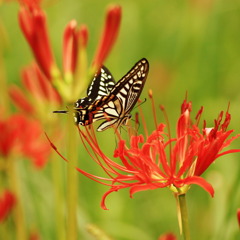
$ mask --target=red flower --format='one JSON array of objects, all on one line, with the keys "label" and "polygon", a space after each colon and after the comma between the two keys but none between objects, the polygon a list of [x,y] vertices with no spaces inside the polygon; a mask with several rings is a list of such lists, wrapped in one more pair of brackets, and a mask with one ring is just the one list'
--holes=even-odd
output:
[{"label": "red flower", "polygon": [[161,235],[158,240],[177,240],[176,236],[175,235],[171,233],[166,233],[168,234]]},{"label": "red flower", "polygon": [[41,238],[40,239],[40,235],[36,230],[32,232],[31,231],[29,238],[29,240],[40,240]]},{"label": "red flower", "polygon": [[13,208],[16,202],[16,198],[15,197],[9,190],[5,190],[0,197],[0,222],[3,222],[9,214],[10,212]]},{"label": "red flower", "polygon": [[181,114],[177,122],[177,135],[174,139],[165,131],[166,125],[162,123],[158,124],[155,130],[148,136],[139,135],[130,137],[130,146],[127,145],[125,140],[120,139],[117,150],[115,150],[114,157],[120,159],[120,163],[107,157],[102,151],[97,141],[96,136],[86,128],[86,132],[79,129],[81,137],[86,147],[86,143],[90,146],[94,153],[89,152],[91,156],[103,169],[107,173],[108,178],[99,177],[86,172],[81,169],[77,170],[89,178],[111,187],[104,195],[102,199],[101,206],[103,209],[107,209],[105,205],[105,199],[110,193],[123,188],[130,188],[130,197],[137,192],[152,189],[168,187],[175,192],[179,194],[183,194],[187,192],[192,184],[196,184],[202,187],[213,196],[214,190],[210,183],[200,176],[215,160],[221,156],[231,153],[240,152],[240,149],[235,149],[224,151],[223,150],[230,145],[233,140],[239,137],[239,135],[228,139],[233,130],[227,130],[231,118],[230,114],[221,112],[218,117],[214,122],[214,127],[210,128],[206,128],[206,122],[204,121],[202,130],[198,127],[203,108],[201,108],[196,117],[196,123],[193,124],[190,117],[191,109],[191,102],[183,101]]},{"label": "red flower", "polygon": [[19,114],[15,114],[6,119],[0,119],[0,155],[6,157],[12,154],[22,155],[27,157],[31,159],[36,167],[43,167],[47,161],[50,153],[50,148],[43,136],[43,130],[39,122],[35,120],[30,119],[23,115]]},{"label": "red flower", "polygon": [[[152,189],[168,187],[176,193],[183,194],[187,192],[192,184],[197,184],[203,188],[213,196],[214,194],[214,189],[205,179],[200,176],[215,160],[221,156],[231,153],[240,152],[240,149],[235,149],[224,151],[222,150],[229,146],[233,140],[240,137],[240,135],[227,139],[234,130],[227,130],[231,117],[227,110],[225,117],[223,112],[220,113],[218,118],[214,121],[214,127],[210,128],[206,128],[206,123],[204,120],[202,131],[198,127],[203,110],[203,108],[200,109],[196,117],[196,123],[193,124],[190,117],[191,110],[191,102],[184,101],[181,107],[181,114],[177,122],[177,134],[176,138],[172,138],[165,130],[166,125],[162,123],[158,124],[155,130],[149,135],[145,133],[146,136],[140,135],[130,137],[130,146],[127,146],[126,142],[120,138],[117,149],[115,150],[114,157],[120,159],[120,163],[109,158],[102,152],[92,127],[90,132],[87,127],[85,132],[79,129],[80,135],[84,145],[95,162],[99,164],[109,177],[107,178],[101,177],[88,173],[83,170],[78,168],[77,170],[86,176],[111,188],[103,196],[101,204],[102,209],[106,209],[105,200],[108,195],[113,192],[123,188],[130,188],[130,198],[136,192]],[[52,142],[51,145],[55,150],[63,159],[67,161],[59,152]],[[92,154],[86,146],[87,143],[93,151]],[[156,115],[154,111],[154,120]]]},{"label": "red flower", "polygon": [[237,211],[237,218],[239,227],[240,229],[240,207]]}]

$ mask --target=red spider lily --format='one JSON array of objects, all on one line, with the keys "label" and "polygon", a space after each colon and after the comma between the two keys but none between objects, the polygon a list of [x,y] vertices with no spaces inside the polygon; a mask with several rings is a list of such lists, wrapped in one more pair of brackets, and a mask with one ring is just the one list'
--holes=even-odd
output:
[{"label": "red spider lily", "polygon": [[40,240],[41,239],[40,235],[37,231],[33,231],[35,232],[30,233],[29,240]]},{"label": "red spider lily", "polygon": [[[15,105],[21,110],[26,113],[33,116],[43,108],[48,108],[52,106],[60,105],[62,101],[60,96],[58,93],[49,82],[45,76],[40,70],[36,64],[33,64],[24,68],[22,71],[22,83],[25,89],[27,89],[29,93],[26,94],[22,89],[15,85],[10,86],[9,91],[10,96]],[[44,112],[47,109],[43,109]]]},{"label": "red spider lily", "polygon": [[[55,63],[50,44],[46,21],[46,16],[38,4],[31,4],[31,1],[21,1],[24,2],[19,12],[19,24],[31,48],[39,65],[47,77],[51,78],[55,67]],[[87,28],[84,26],[77,30],[77,22],[73,19],[67,26],[64,32],[63,43],[63,66],[65,71],[74,71],[76,65],[77,55],[81,46],[85,48],[86,46],[88,37]],[[101,39],[98,46],[94,60],[94,66],[100,67],[112,48],[116,40],[119,29],[121,17],[121,8],[118,6],[113,6],[108,9],[106,17],[105,25]]]},{"label": "red spider lily", "polygon": [[79,29],[75,20],[73,20],[66,26],[63,37],[63,74],[61,74],[55,62],[50,43],[48,34],[45,14],[38,4],[32,4],[28,1],[24,1],[19,12],[19,23],[22,31],[31,48],[37,62],[39,66],[47,78],[52,81],[54,85],[58,90],[66,102],[71,102],[76,100],[80,96],[87,86],[87,80],[90,75],[92,76],[103,63],[111,50],[116,40],[119,31],[121,16],[121,8],[118,6],[113,6],[108,9],[106,16],[105,26],[103,32],[93,63],[89,71],[89,75],[87,72],[87,65],[86,48],[88,37],[88,31],[85,25],[82,25]]},{"label": "red spider lily", "polygon": [[14,195],[8,190],[6,190],[1,194],[0,199],[0,222],[3,222],[9,214],[13,208],[16,202],[16,199]]},{"label": "red spider lily", "polygon": [[[235,149],[224,151],[222,150],[229,146],[233,140],[239,137],[240,135],[227,139],[234,130],[227,130],[231,117],[227,110],[225,117],[223,112],[220,113],[218,118],[214,121],[214,127],[210,128],[206,128],[206,123],[204,120],[202,131],[198,127],[203,110],[203,108],[200,109],[196,117],[196,123],[193,124],[190,117],[191,109],[191,102],[184,101],[181,108],[181,114],[177,122],[177,136],[173,139],[165,130],[166,125],[162,123],[157,125],[155,130],[148,136],[148,134],[135,136],[130,136],[130,146],[127,146],[126,141],[120,138],[117,149],[115,150],[114,157],[120,159],[120,163],[109,158],[102,151],[94,134],[93,130],[89,131],[86,127],[86,132],[79,129],[80,135],[83,142],[90,155],[102,168],[108,176],[107,178],[96,176],[86,172],[81,169],[76,169],[81,173],[90,178],[105,185],[110,186],[110,190],[105,193],[102,199],[101,206],[103,209],[107,209],[105,205],[105,200],[108,195],[113,192],[123,188],[130,188],[130,197],[137,192],[152,189],[168,187],[176,193],[183,194],[187,192],[192,184],[197,184],[203,188],[213,196],[214,194],[214,189],[205,179],[200,176],[215,160],[221,156],[231,153],[240,152],[240,149]],[[93,151],[93,153],[89,150],[86,144],[88,144]],[[65,159],[52,144],[59,155]]]},{"label": "red spider lily", "polygon": [[0,153],[3,157],[7,157],[11,154],[12,155],[22,155],[27,157],[31,159],[36,167],[40,168],[44,166],[48,159],[50,152],[50,147],[42,136],[43,130],[39,122],[35,120],[30,119],[23,115],[19,114],[15,114],[6,119],[0,119]]},{"label": "red spider lily", "polygon": [[240,229],[240,209],[238,209],[237,212],[237,218],[239,227]]},{"label": "red spider lily", "polygon": [[175,235],[171,233],[166,233],[168,234],[161,235],[158,240],[177,240],[176,236]]}]

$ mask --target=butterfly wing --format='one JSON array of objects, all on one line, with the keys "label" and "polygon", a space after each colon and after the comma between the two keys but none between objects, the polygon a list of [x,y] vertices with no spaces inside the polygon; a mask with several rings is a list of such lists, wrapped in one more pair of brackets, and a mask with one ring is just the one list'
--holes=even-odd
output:
[{"label": "butterfly wing", "polygon": [[149,69],[149,62],[144,58],[137,62],[134,66],[124,77],[119,80],[112,90],[109,96],[103,98],[96,102],[96,106],[102,104],[104,105],[96,112],[97,120],[105,118],[108,119],[100,125],[97,130],[102,131],[110,127],[116,123],[120,126],[120,125],[125,123],[131,117],[130,113],[133,108],[138,100],[145,84]]},{"label": "butterfly wing", "polygon": [[82,98],[76,101],[75,104],[75,108],[85,108],[91,104],[96,100],[100,99],[103,95],[104,96],[108,95],[111,91],[115,84],[114,78],[113,77],[109,70],[104,66],[103,65],[99,72],[95,74],[93,79],[87,90],[87,97]]}]

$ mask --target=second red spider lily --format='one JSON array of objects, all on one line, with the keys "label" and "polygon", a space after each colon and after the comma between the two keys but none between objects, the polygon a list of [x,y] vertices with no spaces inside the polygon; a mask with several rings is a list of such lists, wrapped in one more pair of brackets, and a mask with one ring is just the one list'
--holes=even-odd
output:
[{"label": "second red spider lily", "polygon": [[1,131],[0,140],[0,156],[7,160],[9,156],[24,156],[32,160],[33,164],[38,168],[43,167],[46,163],[49,157],[50,153],[50,148],[42,135],[43,131],[41,124],[37,121],[29,118],[22,114],[14,114],[7,118],[0,119],[0,133]]},{"label": "second red spider lily", "polygon": [[[88,37],[88,31],[85,25],[78,27],[77,23],[74,19],[65,27],[63,38],[63,75],[57,66],[50,43],[47,26],[45,12],[36,4],[32,5],[27,1],[21,1],[22,6],[19,12],[19,23],[23,33],[31,48],[37,62],[45,75],[56,87],[66,102],[72,102],[79,98],[82,92],[86,89],[88,76],[86,68],[87,68],[87,59],[85,54]],[[91,75],[102,65],[113,46],[116,40],[119,30],[121,18],[121,8],[118,6],[111,6],[107,11],[105,25],[94,59],[92,66],[89,71]]]},{"label": "second red spider lily", "polygon": [[209,183],[201,176],[214,161],[221,156],[236,152],[240,152],[240,149],[223,150],[227,147],[229,147],[233,140],[240,137],[240,134],[230,138],[229,137],[233,130],[227,130],[231,117],[229,112],[220,112],[218,118],[214,120],[214,127],[207,127],[206,121],[203,121],[203,126],[199,127],[201,116],[204,108],[201,108],[197,114],[195,124],[191,120],[192,103],[185,100],[181,106],[181,113],[176,125],[176,137],[173,138],[165,129],[169,129],[168,122],[166,124],[162,123],[156,125],[156,128],[149,136],[146,132],[145,135],[130,136],[130,142],[129,146],[119,135],[120,140],[114,154],[114,160],[105,155],[102,151],[93,130],[91,132],[86,127],[84,131],[79,129],[82,140],[88,150],[90,155],[94,160],[104,170],[108,177],[103,177],[97,176],[80,169],[78,171],[90,178],[111,188],[103,195],[101,206],[103,209],[107,209],[105,202],[106,197],[113,192],[125,188],[130,188],[130,198],[135,193],[139,191],[150,190],[167,187],[178,195],[185,194],[190,188],[192,184],[196,184],[200,186],[208,192],[212,197],[214,194],[214,190],[211,184]]},{"label": "second red spider lily", "polygon": [[7,189],[2,192],[1,191],[0,198],[0,223],[4,221],[7,217],[11,211],[14,207],[16,203],[16,199],[13,193]]}]

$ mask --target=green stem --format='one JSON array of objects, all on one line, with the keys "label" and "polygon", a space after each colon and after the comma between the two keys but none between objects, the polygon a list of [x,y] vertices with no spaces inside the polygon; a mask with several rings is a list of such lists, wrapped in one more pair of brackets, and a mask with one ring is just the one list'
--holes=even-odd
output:
[{"label": "green stem", "polygon": [[65,226],[64,212],[63,209],[63,184],[61,172],[61,161],[58,160],[60,159],[52,159],[52,174],[54,185],[55,208],[55,222],[57,238],[55,239],[62,240],[66,239],[66,234],[64,226]]},{"label": "green stem", "polygon": [[76,240],[77,238],[77,219],[76,215],[77,211],[77,197],[78,183],[77,172],[75,168],[77,164],[78,155],[77,146],[77,140],[78,132],[75,126],[74,126],[71,112],[69,113],[68,126],[68,143],[67,147],[68,151],[68,161],[69,159],[67,174],[68,179],[67,188],[67,239],[72,240]]},{"label": "green stem", "polygon": [[14,208],[14,213],[13,211],[14,217],[14,221],[16,228],[16,240],[25,240],[27,239],[26,228],[23,211],[22,202],[20,196],[19,180],[17,176],[16,165],[16,161],[15,163],[14,159],[8,158],[7,160],[8,164],[8,168],[7,168],[10,186],[17,199],[17,202],[15,207]]},{"label": "green stem", "polygon": [[190,240],[190,233],[188,217],[187,208],[186,199],[186,195],[184,194],[180,194],[179,196],[178,194],[178,199],[179,205],[180,215],[182,230],[184,240]]}]

